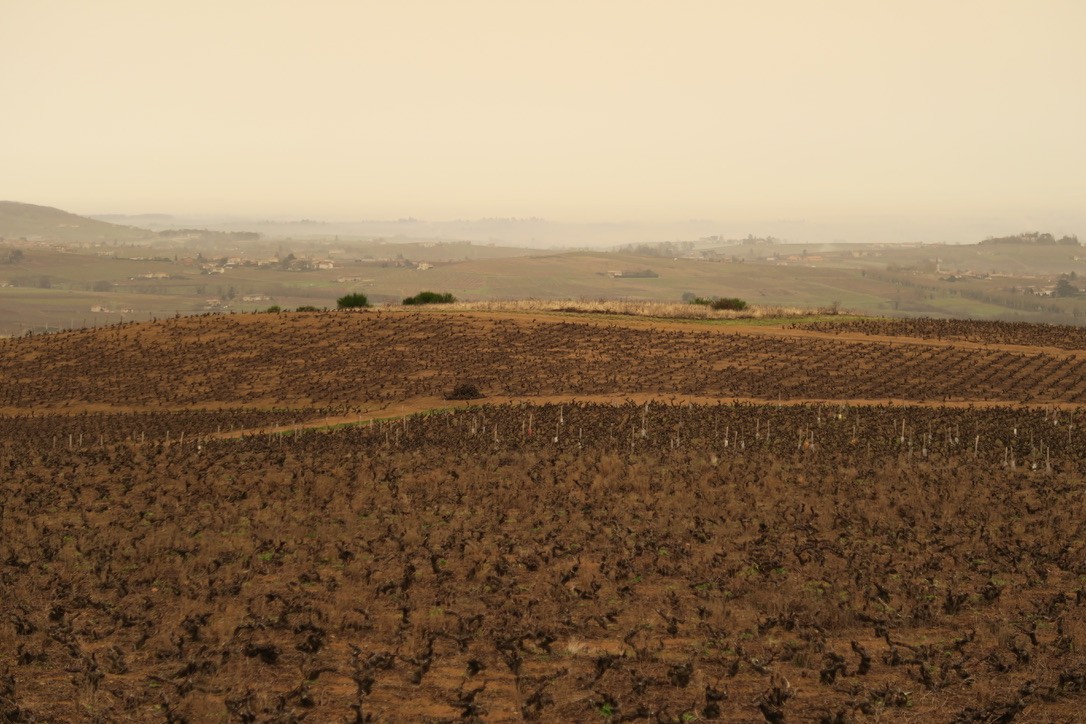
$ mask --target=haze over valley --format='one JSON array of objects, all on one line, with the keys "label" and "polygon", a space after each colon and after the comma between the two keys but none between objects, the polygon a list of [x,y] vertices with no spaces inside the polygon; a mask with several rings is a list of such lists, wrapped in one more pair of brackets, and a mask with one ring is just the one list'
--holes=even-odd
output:
[{"label": "haze over valley", "polygon": [[[91,219],[44,207],[0,201],[0,334],[13,335],[183,314],[333,307],[345,294],[362,293],[375,305],[396,305],[422,290],[439,290],[467,303],[506,300],[637,300],[679,304],[696,297],[737,297],[757,306],[889,316],[927,316],[1086,324],[1086,301],[1079,275],[1086,274],[1086,255],[1075,236],[1032,232],[979,239],[973,244],[885,244],[799,243],[771,235],[732,237],[717,233],[665,241],[638,241],[573,248],[530,243],[557,226],[541,220],[502,220],[433,224],[411,220],[338,224],[309,220],[248,225],[163,216]],[[712,224],[690,224],[689,231],[711,231]],[[616,227],[616,238],[638,238]],[[143,222],[147,227],[115,224],[111,221]]]}]

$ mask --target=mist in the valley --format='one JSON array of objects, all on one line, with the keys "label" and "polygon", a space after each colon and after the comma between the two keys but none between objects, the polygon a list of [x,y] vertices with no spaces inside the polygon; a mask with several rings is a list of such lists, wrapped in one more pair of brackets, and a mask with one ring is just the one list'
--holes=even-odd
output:
[{"label": "mist in the valley", "polygon": [[807,244],[924,243],[973,244],[990,237],[1027,229],[1044,228],[1059,236],[1086,229],[1086,215],[1069,213],[1044,215],[1016,214],[972,218],[891,216],[795,219],[698,219],[658,222],[613,221],[589,222],[567,222],[536,218],[498,218],[430,220],[411,217],[385,220],[350,220],[295,217],[270,218],[199,214],[97,214],[95,219],[154,230],[197,228],[219,231],[251,231],[267,239],[317,240],[337,237],[344,242],[376,240],[405,241],[420,240],[459,241],[539,248],[611,248],[622,245],[698,239],[741,240],[752,237]]}]

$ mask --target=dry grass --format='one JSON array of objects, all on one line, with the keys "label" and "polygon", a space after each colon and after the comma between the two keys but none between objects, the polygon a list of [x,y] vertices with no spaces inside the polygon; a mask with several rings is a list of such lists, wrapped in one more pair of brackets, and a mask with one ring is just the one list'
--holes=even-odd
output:
[{"label": "dry grass", "polygon": [[596,314],[611,314],[678,319],[750,319],[803,317],[838,313],[835,309],[770,306],[751,306],[742,311],[726,310],[714,310],[705,305],[628,300],[528,300],[462,302],[450,305],[442,305],[443,309],[463,311],[528,312],[566,312]]}]

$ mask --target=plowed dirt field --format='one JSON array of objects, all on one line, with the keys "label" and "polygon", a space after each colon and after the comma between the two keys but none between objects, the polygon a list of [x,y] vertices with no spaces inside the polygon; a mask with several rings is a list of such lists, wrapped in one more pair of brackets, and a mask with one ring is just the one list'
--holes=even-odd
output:
[{"label": "plowed dirt field", "polygon": [[[0,341],[0,719],[16,721],[750,721],[1081,721],[1086,691],[1086,356],[1075,330],[1031,325],[859,324],[805,328],[550,316],[385,311],[194,317]],[[484,398],[446,401],[448,390],[473,384]]]}]

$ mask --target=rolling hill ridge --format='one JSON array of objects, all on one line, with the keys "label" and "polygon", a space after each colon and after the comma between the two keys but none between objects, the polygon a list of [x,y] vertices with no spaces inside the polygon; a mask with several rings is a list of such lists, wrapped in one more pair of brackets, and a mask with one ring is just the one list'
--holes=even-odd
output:
[{"label": "rolling hill ridge", "polygon": [[154,232],[136,227],[119,225],[84,217],[51,207],[12,201],[0,201],[0,238],[13,240],[22,239],[33,241],[129,241],[146,240],[155,236]]}]

